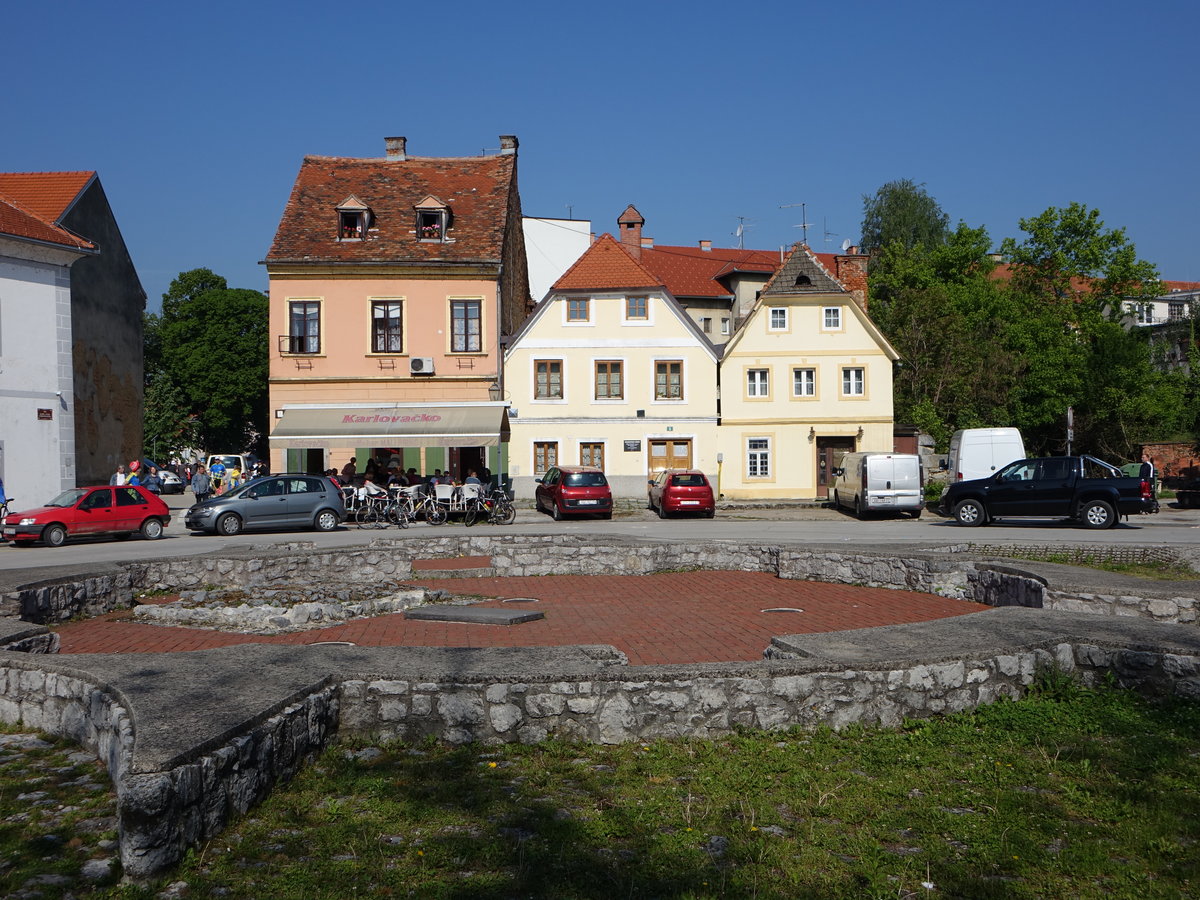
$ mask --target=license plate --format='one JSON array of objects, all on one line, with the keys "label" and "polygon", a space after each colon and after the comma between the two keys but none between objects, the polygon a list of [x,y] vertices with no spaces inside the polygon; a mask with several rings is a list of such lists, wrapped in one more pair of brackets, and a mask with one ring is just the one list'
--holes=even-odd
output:
[{"label": "license plate", "polygon": [[595,505],[600,501],[593,499],[583,499],[578,501],[579,505]]},{"label": "license plate", "polygon": [[895,498],[893,497],[886,496],[876,498],[876,502],[881,505],[891,505],[895,503]]},{"label": "license plate", "polygon": [[682,505],[699,505],[699,500],[681,500],[680,503]]},{"label": "license plate", "polygon": [[7,536],[16,534],[16,528],[7,527],[3,529],[3,533]]}]

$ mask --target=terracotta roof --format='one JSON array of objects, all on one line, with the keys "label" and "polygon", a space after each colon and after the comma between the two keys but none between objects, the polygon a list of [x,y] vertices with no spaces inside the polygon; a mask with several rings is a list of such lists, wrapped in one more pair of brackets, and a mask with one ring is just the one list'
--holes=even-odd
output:
[{"label": "terracotta roof", "polygon": [[630,252],[609,234],[605,233],[563,274],[553,286],[553,290],[598,290],[628,288],[657,288],[662,286],[662,282],[633,257]]},{"label": "terracotta roof", "polygon": [[1200,282],[1194,281],[1162,281],[1163,288],[1166,292],[1189,291],[1195,291],[1200,290]]},{"label": "terracotta roof", "polygon": [[77,236],[57,223],[95,176],[95,172],[47,172],[43,173],[0,173],[0,233],[26,239],[68,246],[76,249],[95,250],[95,245]]},{"label": "terracotta roof", "polygon": [[95,176],[95,171],[71,172],[0,173],[0,194],[44,220],[55,223],[63,216],[82,191]]},{"label": "terracotta roof", "polygon": [[[446,158],[367,159],[305,156],[266,261],[376,262],[500,260],[511,191],[515,189],[515,154],[480,157]],[[416,207],[432,194],[448,206],[450,218],[445,241],[420,241],[416,234]],[[372,211],[373,218],[366,240],[338,240],[338,205],[350,195],[362,201]]]},{"label": "terracotta roof", "polygon": [[778,268],[781,262],[777,251],[770,251],[718,248],[707,250],[696,247],[663,245],[650,248],[642,248],[641,263],[658,277],[676,297],[730,297],[730,289],[718,279],[736,271],[771,274]]}]

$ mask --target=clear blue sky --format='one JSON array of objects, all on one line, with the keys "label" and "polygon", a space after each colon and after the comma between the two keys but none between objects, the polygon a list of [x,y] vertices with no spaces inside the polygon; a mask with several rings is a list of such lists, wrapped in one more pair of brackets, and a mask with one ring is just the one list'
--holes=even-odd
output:
[{"label": "clear blue sky", "polygon": [[737,216],[747,218],[746,247],[775,248],[801,238],[799,203],[806,202],[810,244],[819,251],[859,237],[863,196],[899,177],[923,183],[953,220],[987,227],[995,245],[1018,232],[1018,220],[1076,200],[1099,210],[1108,227],[1122,227],[1165,279],[1200,280],[1200,123],[1195,45],[1200,29],[1200,5],[1193,0],[1135,4],[1088,0],[1040,2],[676,3],[459,2],[346,4],[219,1],[206,3],[12,4],[4,13],[1,171],[98,170],[154,310],[171,279],[182,270],[209,266],[236,287],[266,289],[265,256],[303,155],[382,156],[385,135],[405,135],[410,155],[467,156],[497,148],[500,133],[518,135],[520,190],[526,215],[591,219],[597,232],[610,231],[627,203],[638,206],[656,243],[736,245]]}]

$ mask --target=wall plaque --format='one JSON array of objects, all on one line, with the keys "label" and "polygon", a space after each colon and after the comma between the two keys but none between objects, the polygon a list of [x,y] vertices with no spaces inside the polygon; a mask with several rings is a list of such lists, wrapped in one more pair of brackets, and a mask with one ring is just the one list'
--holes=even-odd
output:
[{"label": "wall plaque", "polygon": [[641,440],[625,440],[623,443],[624,451],[629,452],[641,452]]},{"label": "wall plaque", "polygon": [[53,420],[53,410],[49,408],[37,408],[37,420]]}]

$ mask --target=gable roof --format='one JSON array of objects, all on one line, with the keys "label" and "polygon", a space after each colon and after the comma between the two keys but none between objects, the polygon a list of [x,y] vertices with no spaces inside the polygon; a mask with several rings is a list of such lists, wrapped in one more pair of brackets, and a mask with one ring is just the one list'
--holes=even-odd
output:
[{"label": "gable roof", "polygon": [[[516,154],[476,157],[373,159],[305,156],[266,259],[266,263],[299,262],[366,263],[375,262],[497,262],[501,259],[511,196],[515,190]],[[443,241],[420,241],[416,233],[416,208],[431,197],[438,198],[453,212],[453,224]],[[365,240],[338,240],[336,207],[349,195],[358,199],[373,213],[373,221]]]},{"label": "gable roof", "polygon": [[581,290],[603,290],[631,288],[659,288],[664,286],[663,282],[649,271],[609,234],[605,233],[587,249],[584,253],[552,286],[552,290],[560,291]]},{"label": "gable roof", "polygon": [[0,173],[0,233],[22,239],[55,244],[86,251],[97,250],[94,244],[79,237],[59,224],[85,189],[95,179],[95,172]]},{"label": "gable roof", "polygon": [[761,296],[824,293],[848,293],[847,289],[831,274],[805,244],[796,244],[782,266],[767,283],[761,292]]},{"label": "gable roof", "polygon": [[677,297],[722,298],[732,296],[729,287],[720,280],[724,276],[738,272],[750,272],[771,275],[780,264],[779,253],[772,251],[715,248],[706,250],[696,247],[663,245],[641,248],[641,262],[665,283]]}]

